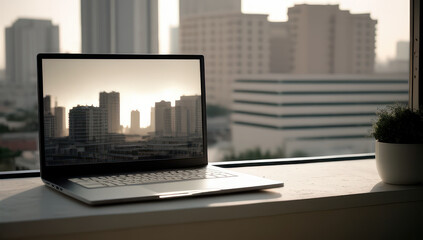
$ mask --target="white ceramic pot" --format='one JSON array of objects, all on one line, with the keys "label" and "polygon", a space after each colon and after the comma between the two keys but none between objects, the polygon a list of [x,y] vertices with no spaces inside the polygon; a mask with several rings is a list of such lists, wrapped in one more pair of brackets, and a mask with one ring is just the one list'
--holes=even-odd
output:
[{"label": "white ceramic pot", "polygon": [[385,143],[376,141],[375,150],[377,169],[380,176],[383,182],[391,184],[417,184],[423,182],[423,144],[401,144]]}]

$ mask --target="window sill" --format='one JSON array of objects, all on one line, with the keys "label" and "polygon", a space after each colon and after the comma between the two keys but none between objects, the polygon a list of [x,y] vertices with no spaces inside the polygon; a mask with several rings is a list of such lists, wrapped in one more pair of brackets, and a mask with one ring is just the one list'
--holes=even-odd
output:
[{"label": "window sill", "polygon": [[[39,178],[28,178],[0,180],[0,238],[54,238],[60,236],[86,237],[117,236],[133,233],[159,237],[168,234],[176,239],[180,236],[189,239],[199,236],[194,234],[204,228],[215,226],[217,232],[211,235],[216,236],[218,229],[236,231],[243,223],[243,234],[248,238],[255,237],[248,229],[249,224],[253,224],[255,230],[259,231],[260,227],[286,222],[287,232],[303,232],[297,228],[303,222],[307,227],[318,226],[326,221],[342,222],[346,226],[354,225],[349,223],[354,215],[360,213],[356,222],[376,221],[372,218],[380,215],[381,219],[390,216],[389,220],[383,220],[375,231],[381,227],[388,227],[405,217],[408,228],[404,226],[405,231],[413,230],[419,236],[423,236],[421,228],[414,229],[414,225],[423,223],[423,185],[405,186],[388,185],[381,182],[376,169],[374,159],[358,161],[326,162],[306,164],[280,165],[236,168],[232,170],[283,181],[286,187],[261,191],[217,196],[181,199],[165,201],[124,204],[96,207],[90,207],[51,190],[44,186]],[[267,234],[277,234],[280,229],[284,229],[283,225],[279,227],[265,230]],[[292,219],[297,219],[296,229],[289,228]],[[390,210],[397,211],[394,215],[389,215]],[[234,238],[230,233],[226,238]],[[182,227],[184,231],[177,231]]]}]

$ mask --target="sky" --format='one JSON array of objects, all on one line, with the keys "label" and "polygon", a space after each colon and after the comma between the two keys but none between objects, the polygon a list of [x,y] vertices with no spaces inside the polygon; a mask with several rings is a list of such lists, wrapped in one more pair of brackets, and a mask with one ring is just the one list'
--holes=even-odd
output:
[{"label": "sky", "polygon": [[[372,18],[378,20],[377,28],[376,51],[376,57],[377,61],[385,61],[394,57],[395,53],[396,41],[409,41],[409,1],[405,0],[295,0],[242,0],[242,11],[245,13],[256,13],[269,14],[269,21],[287,21],[287,9],[295,4],[300,4],[304,3],[313,4],[339,4],[342,10],[348,10],[352,13],[371,13]],[[0,0],[0,45],[0,69],[4,68],[5,62],[5,52],[4,29],[12,24],[19,17],[51,19],[55,25],[59,24],[60,32],[60,47],[62,52],[80,52],[81,35],[80,32],[80,0]],[[169,27],[178,25],[178,0],[159,0],[159,15],[160,53],[169,53]]]},{"label": "sky", "polygon": [[150,119],[151,107],[154,107],[155,103],[162,100],[170,101],[173,107],[175,104],[175,100],[179,100],[180,96],[201,95],[200,72],[199,60],[99,60],[87,59],[83,60],[65,59],[46,59],[43,63],[43,82],[44,96],[49,95],[52,97],[52,106],[56,100],[59,106],[65,106],[67,115],[70,109],[78,105],[99,106],[99,93],[103,91],[109,92],[115,91],[120,93],[120,113],[121,125],[126,126],[130,126],[130,115],[132,110],[140,110],[140,123],[141,127],[147,127],[150,123]]}]

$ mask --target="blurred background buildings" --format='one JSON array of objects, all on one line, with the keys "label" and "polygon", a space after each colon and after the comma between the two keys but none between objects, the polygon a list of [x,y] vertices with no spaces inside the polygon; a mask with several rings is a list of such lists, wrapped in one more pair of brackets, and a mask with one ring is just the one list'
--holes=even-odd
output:
[{"label": "blurred background buildings", "polygon": [[[397,41],[396,56],[383,63],[377,62],[376,54],[379,19],[375,19],[370,12],[355,14],[337,5],[293,4],[287,11],[287,20],[282,22],[270,22],[267,14],[246,14],[241,11],[242,0],[179,0],[179,26],[170,27],[170,53],[203,54],[205,59],[210,161],[244,158],[248,152],[261,152],[255,157],[274,157],[307,156],[373,152],[373,140],[368,135],[376,109],[395,102],[408,102],[409,39]],[[4,170],[38,168],[36,92],[36,54],[40,52],[60,52],[59,26],[48,19],[17,18],[5,30],[6,56],[6,68],[0,71],[0,167]],[[109,0],[80,0],[80,21],[81,29],[81,53],[142,53],[147,54],[159,52],[159,16],[158,0],[125,1]],[[151,125],[148,130],[139,128],[139,113],[131,112],[131,126],[121,126],[119,119],[108,118],[110,132],[145,134],[152,129],[163,134],[171,134],[176,131],[187,132],[198,131],[198,119],[192,110],[198,105],[193,99],[181,98],[175,107],[159,102],[151,110]],[[46,133],[58,137],[66,136],[69,130],[63,123],[65,118],[71,118],[68,109],[58,106],[53,99],[45,100],[50,109],[46,121],[49,126]],[[102,106],[118,113],[117,105],[105,100]],[[165,120],[185,117],[190,126]],[[168,116],[161,119],[158,115]]]}]

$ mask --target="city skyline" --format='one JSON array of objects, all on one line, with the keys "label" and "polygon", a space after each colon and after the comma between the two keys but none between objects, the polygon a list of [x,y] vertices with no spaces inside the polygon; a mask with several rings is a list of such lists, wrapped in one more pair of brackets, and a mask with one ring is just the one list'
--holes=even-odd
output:
[{"label": "city skyline", "polygon": [[[62,106],[69,110],[73,107],[78,105],[85,106],[99,106],[99,92],[120,92],[120,125],[126,126],[130,126],[130,114],[132,110],[140,110],[140,127],[150,126],[150,113],[151,107],[154,107],[155,102],[163,100],[172,102],[172,106],[182,95],[201,95],[200,76],[200,68],[198,60],[114,60],[100,60],[86,59],[77,61],[70,59],[56,59],[54,60],[48,59],[43,63],[44,69],[43,75],[44,85],[44,96],[49,95],[52,97],[52,102],[58,101],[58,106]],[[68,128],[68,121],[66,125]]]},{"label": "city skyline", "polygon": [[[98,104],[84,105],[79,104],[71,107],[64,112],[66,108],[62,106],[58,105],[50,109],[55,109],[53,117],[54,116],[56,116],[56,112],[59,108],[61,110],[60,115],[65,114],[66,117],[64,117],[65,123],[65,129],[69,129],[69,113],[72,109],[80,107],[92,107],[101,108],[99,102],[96,103]],[[147,120],[151,121],[151,115],[155,109],[155,105],[160,102],[170,102],[170,105],[172,108],[177,107],[177,102],[182,100],[182,98],[187,97],[192,97],[194,96],[186,95],[182,95],[178,97],[180,98],[172,101],[162,100],[157,100],[150,108],[148,114],[150,118]],[[122,114],[127,114],[131,115],[129,125],[127,125],[119,124],[125,128],[132,128],[131,122],[132,114],[137,111],[139,115],[140,111],[138,109],[134,109],[129,112],[129,113],[123,112],[125,113],[120,112],[120,117],[122,117]],[[138,115],[138,128],[142,128],[151,127],[151,122],[147,125],[143,126],[141,123],[140,118]],[[54,99],[54,96],[49,95],[45,95],[43,98],[44,102],[49,100],[53,97]],[[50,114],[53,112],[50,110],[46,110],[45,114]],[[64,134],[60,132],[59,136],[64,136]],[[45,103],[45,106],[50,105],[49,103]],[[201,97],[198,95],[193,95],[196,97]],[[104,91],[99,93],[99,94],[104,93]],[[58,100],[60,99],[56,99],[56,103]],[[112,93],[116,91],[111,92]]]},{"label": "city skyline", "polygon": [[[334,4],[339,3],[341,9],[348,10],[352,13],[371,13],[371,17],[378,20],[378,28],[376,53],[377,61],[381,60],[386,61],[395,56],[395,43],[399,41],[409,40],[409,2],[389,1],[383,1],[383,8],[378,7],[381,3],[378,1],[368,1],[362,0],[350,1],[346,0],[338,1],[332,1],[310,0],[302,1],[292,0],[280,2],[272,0],[260,1],[242,0],[242,13],[260,13],[269,14],[269,21],[287,21],[287,9],[295,4],[307,3],[308,4]],[[80,1],[52,1],[48,0],[38,1],[35,6],[31,6],[30,1],[24,0],[19,0],[11,2],[6,0],[0,0],[0,6],[4,9],[9,9],[0,16],[0,28],[4,29],[12,24],[17,18],[22,17],[41,19],[52,19],[54,24],[58,24],[60,28],[60,51],[65,52],[80,52],[81,44],[80,19]],[[159,27],[160,53],[165,53],[169,52],[169,27],[178,25],[178,1],[159,1],[159,11],[161,16],[166,16],[159,19],[160,23]],[[4,32],[0,32],[0,69],[4,68],[5,59],[4,40]]]},{"label": "city skyline", "polygon": [[[134,126],[129,134],[116,129],[115,123],[120,123],[116,111],[120,106],[120,92],[100,92],[99,107],[78,105],[70,109],[68,114],[69,124],[68,135],[60,135],[65,131],[58,125],[63,120],[63,107],[54,107],[58,112],[51,113],[50,108],[51,97],[48,95],[44,97],[45,110],[44,115],[44,137],[46,149],[46,161],[48,165],[67,165],[77,163],[81,164],[104,162],[114,162],[171,159],[177,159],[194,157],[203,155],[203,128],[201,112],[201,97],[197,95],[193,96],[182,96],[175,102],[175,106],[171,107],[171,102],[160,100],[151,110],[155,120],[154,129],[149,126],[148,131],[141,131],[138,127]],[[134,111],[130,111],[132,116]]]}]

